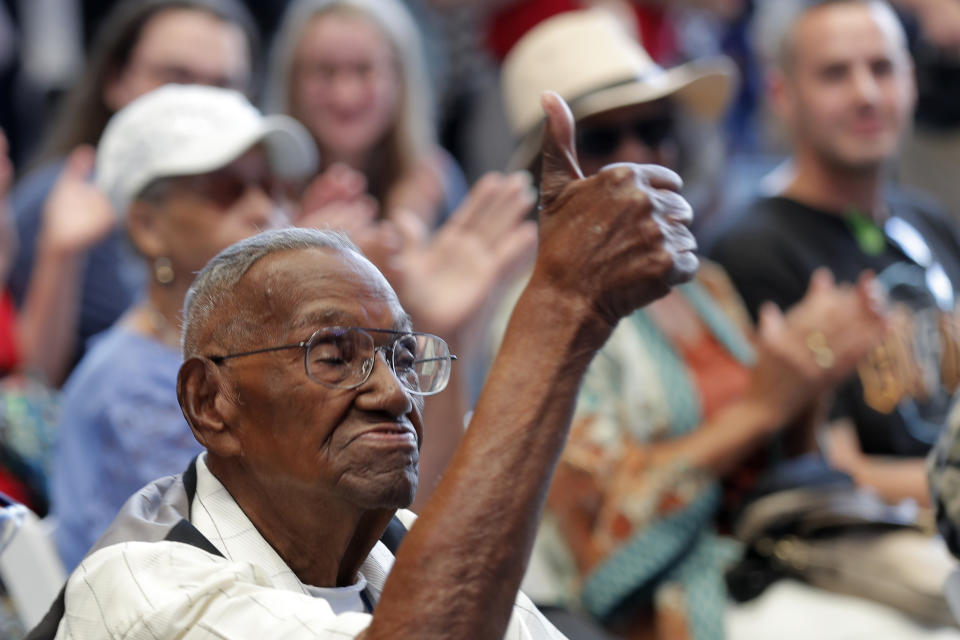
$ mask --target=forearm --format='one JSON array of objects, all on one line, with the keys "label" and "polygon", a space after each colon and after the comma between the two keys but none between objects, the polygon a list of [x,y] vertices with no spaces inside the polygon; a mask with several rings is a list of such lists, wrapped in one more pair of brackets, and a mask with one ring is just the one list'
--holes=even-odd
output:
[{"label": "forearm", "polygon": [[855,467],[849,470],[857,485],[874,490],[883,499],[889,503],[897,503],[905,499],[915,499],[920,506],[930,506],[930,498],[923,458],[913,458],[899,459],[865,455]]},{"label": "forearm", "polygon": [[499,638],[504,632],[526,563],[553,468],[563,446],[582,375],[595,352],[607,338],[611,327],[577,301],[553,298],[547,289],[529,287],[518,303],[467,432],[437,490],[404,543],[388,582],[369,633],[371,637],[454,637]]},{"label": "forearm", "polygon": [[720,476],[727,473],[749,455],[784,423],[784,417],[766,402],[751,398],[744,398],[732,402],[709,421],[700,425],[697,429],[682,437],[652,445],[650,452],[650,463],[654,466],[670,465],[672,461],[681,459],[689,466]]},{"label": "forearm", "polygon": [[76,334],[75,327],[79,310],[81,285],[85,262],[83,254],[47,246],[41,238],[38,247],[34,269],[18,321],[18,336],[23,357],[23,365],[27,370],[39,373],[52,385],[60,385],[74,353]]}]

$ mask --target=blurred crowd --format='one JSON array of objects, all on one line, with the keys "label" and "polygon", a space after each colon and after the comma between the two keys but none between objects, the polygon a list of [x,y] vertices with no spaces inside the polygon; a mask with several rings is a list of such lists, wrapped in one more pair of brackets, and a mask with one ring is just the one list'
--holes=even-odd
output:
[{"label": "blurred crowd", "polygon": [[[696,279],[622,320],[586,375],[523,588],[570,638],[838,637],[855,626],[865,637],[960,637],[930,626],[954,626],[945,600],[922,610],[899,596],[843,585],[835,590],[882,604],[876,611],[818,593],[831,590],[742,533],[753,506],[791,491],[827,489],[883,506],[912,506],[911,532],[929,517],[921,538],[960,553],[960,486],[952,485],[950,410],[960,381],[960,19],[960,0],[660,0],[6,0],[0,3],[0,284],[0,490],[55,523],[54,539],[67,571],[75,568],[132,493],[155,478],[182,472],[201,450],[177,402],[183,301],[197,273],[222,249],[266,229],[289,226],[342,230],[387,277],[417,330],[441,336],[457,356],[448,391],[427,400],[417,510],[425,503],[453,453],[537,248],[537,192],[552,189],[544,168],[542,91],[555,91],[569,103],[578,131],[569,174],[587,178],[613,163],[659,164],[681,175],[703,261]],[[762,599],[771,608],[775,637],[748,608]],[[787,574],[810,591],[781,592],[772,587]],[[850,530],[874,523],[850,507]],[[954,566],[944,550],[937,572]],[[868,634],[897,625],[893,636]],[[824,627],[802,627],[820,615]]]}]

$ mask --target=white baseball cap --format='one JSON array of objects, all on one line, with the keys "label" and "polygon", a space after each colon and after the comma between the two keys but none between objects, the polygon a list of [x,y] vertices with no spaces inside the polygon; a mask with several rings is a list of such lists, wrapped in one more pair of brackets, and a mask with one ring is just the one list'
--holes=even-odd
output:
[{"label": "white baseball cap", "polygon": [[280,178],[295,179],[309,176],[317,170],[318,154],[315,144],[307,130],[294,119],[283,115],[263,116],[240,92],[210,86],[170,84],[137,98],[113,116],[104,131],[97,148],[95,183],[107,194],[118,216],[125,217],[130,204],[143,189],[158,178],[207,173],[226,166],[257,143],[263,143],[270,167]]}]

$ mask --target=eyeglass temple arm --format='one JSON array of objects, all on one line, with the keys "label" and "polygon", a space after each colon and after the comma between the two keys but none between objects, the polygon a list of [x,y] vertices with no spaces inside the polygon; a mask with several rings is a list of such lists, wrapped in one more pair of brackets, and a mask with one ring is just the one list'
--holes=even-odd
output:
[{"label": "eyeglass temple arm", "polygon": [[209,360],[218,365],[226,360],[244,356],[252,355],[295,348],[302,348],[307,346],[307,342],[305,341],[295,344],[283,345],[265,348],[251,351],[232,354],[210,356],[206,356]]}]

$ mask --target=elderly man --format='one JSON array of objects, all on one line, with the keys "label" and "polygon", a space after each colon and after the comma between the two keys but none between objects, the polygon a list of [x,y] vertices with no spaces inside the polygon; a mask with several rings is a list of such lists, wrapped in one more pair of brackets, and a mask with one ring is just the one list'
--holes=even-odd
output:
[{"label": "elderly man", "polygon": [[60,613],[54,607],[37,636],[58,626],[57,638],[314,637],[534,638],[558,635],[517,593],[552,469],[564,441],[577,389],[585,369],[620,318],[691,277],[697,263],[687,226],[692,219],[675,174],[658,167],[618,166],[584,179],[575,161],[572,118],[561,99],[547,93],[548,133],[545,137],[540,246],[535,271],[518,304],[468,430],[444,478],[394,559],[378,539],[416,491],[421,398],[444,388],[450,360],[442,339],[411,332],[408,319],[384,277],[346,241],[324,232],[283,230],[254,237],[223,252],[198,276],[185,308],[184,354],[177,390],[187,421],[206,451],[185,474],[151,484],[127,504],[109,533],[69,579]]},{"label": "elderly man", "polygon": [[894,333],[863,362],[854,381],[838,393],[834,416],[839,421],[825,441],[830,462],[893,501],[908,496],[925,502],[927,494],[920,458],[934,441],[944,417],[950,390],[957,385],[957,332],[952,320],[960,284],[960,241],[955,229],[930,202],[891,189],[888,168],[911,121],[915,99],[913,70],[901,25],[887,3],[877,0],[836,0],[798,3],[803,6],[785,19],[770,85],[772,104],[791,133],[793,150],[790,169],[775,195],[759,199],[752,208],[722,231],[709,254],[726,268],[753,314],[768,300],[785,308],[801,298],[813,271],[827,266],[839,281],[852,282],[865,270],[873,270],[889,292],[895,307]]}]

